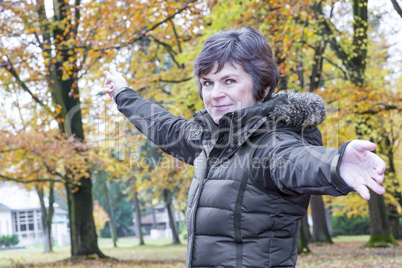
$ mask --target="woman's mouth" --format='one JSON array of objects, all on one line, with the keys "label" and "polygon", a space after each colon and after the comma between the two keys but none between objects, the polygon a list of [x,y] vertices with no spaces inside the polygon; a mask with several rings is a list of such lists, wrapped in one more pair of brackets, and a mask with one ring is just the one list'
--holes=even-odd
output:
[{"label": "woman's mouth", "polygon": [[226,104],[224,105],[216,105],[212,106],[215,108],[213,109],[220,110],[224,110],[232,106],[232,104]]}]

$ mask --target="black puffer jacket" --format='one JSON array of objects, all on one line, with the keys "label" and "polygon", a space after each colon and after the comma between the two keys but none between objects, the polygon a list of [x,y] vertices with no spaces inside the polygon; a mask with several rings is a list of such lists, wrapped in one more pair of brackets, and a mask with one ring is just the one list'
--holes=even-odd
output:
[{"label": "black puffer jacket", "polygon": [[346,144],[337,149],[322,147],[321,135],[316,126],[325,118],[325,107],[323,101],[314,94],[291,93],[275,95],[272,99],[257,106],[236,111],[223,116],[217,126],[205,110],[195,113],[194,120],[187,120],[173,115],[151,102],[141,99],[132,89],[125,89],[117,94],[115,98],[119,110],[142,132],[164,151],[186,162],[195,166],[195,174],[189,192],[186,220],[188,235],[187,267],[295,267],[297,255],[296,245],[300,221],[305,214],[311,194],[343,195],[353,190],[339,176],[339,164]]}]

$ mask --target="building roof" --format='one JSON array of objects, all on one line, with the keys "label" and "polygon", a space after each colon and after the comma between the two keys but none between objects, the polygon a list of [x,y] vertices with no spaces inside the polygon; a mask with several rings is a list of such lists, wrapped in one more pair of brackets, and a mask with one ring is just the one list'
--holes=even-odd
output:
[{"label": "building roof", "polygon": [[0,189],[0,203],[8,207],[12,210],[18,210],[25,209],[23,210],[32,209],[40,209],[40,204],[38,194],[32,191],[27,190],[16,186],[2,186]]},{"label": "building roof", "polygon": [[5,205],[0,203],[0,211],[10,211],[11,209]]},{"label": "building roof", "polygon": [[[165,223],[169,221],[168,216],[166,212],[162,213],[155,213],[156,223]],[[141,219],[141,224],[152,224],[153,222],[153,215],[151,214],[147,214],[149,215],[142,216]]]},{"label": "building roof", "polygon": [[[13,210],[33,210],[40,209],[40,203],[38,195],[35,191],[28,191],[27,189],[21,188],[15,185],[0,185],[0,210],[6,210],[1,208],[6,208],[8,211]],[[55,203],[54,206],[55,210],[55,214],[68,214],[65,210],[58,208],[59,205]],[[44,201],[47,203],[47,200]]]}]

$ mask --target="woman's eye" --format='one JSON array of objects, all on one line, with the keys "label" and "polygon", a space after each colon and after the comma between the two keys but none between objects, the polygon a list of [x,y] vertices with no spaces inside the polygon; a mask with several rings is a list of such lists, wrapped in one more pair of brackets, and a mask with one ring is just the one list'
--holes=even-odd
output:
[{"label": "woman's eye", "polygon": [[235,83],[236,81],[232,79],[228,79],[227,78],[226,83],[230,85]]},{"label": "woman's eye", "polygon": [[204,87],[208,87],[212,85],[213,85],[213,83],[209,81],[205,81],[204,83],[203,81],[203,85]]}]

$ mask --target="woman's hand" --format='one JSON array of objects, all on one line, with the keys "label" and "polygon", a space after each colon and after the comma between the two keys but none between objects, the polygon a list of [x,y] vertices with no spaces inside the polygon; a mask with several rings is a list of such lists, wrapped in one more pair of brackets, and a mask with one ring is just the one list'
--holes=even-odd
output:
[{"label": "woman's hand", "polygon": [[384,180],[384,175],[386,164],[379,156],[371,152],[376,148],[376,144],[365,140],[354,140],[348,144],[345,150],[344,155],[340,167],[340,174],[344,181],[358,192],[366,200],[370,199],[370,194],[368,188],[378,194],[383,194],[386,190],[380,185]]},{"label": "woman's hand", "polygon": [[109,71],[105,71],[104,74],[106,77],[105,85],[106,89],[106,93],[112,98],[116,90],[123,89],[121,88],[127,87],[127,82],[123,75],[114,70]]}]

